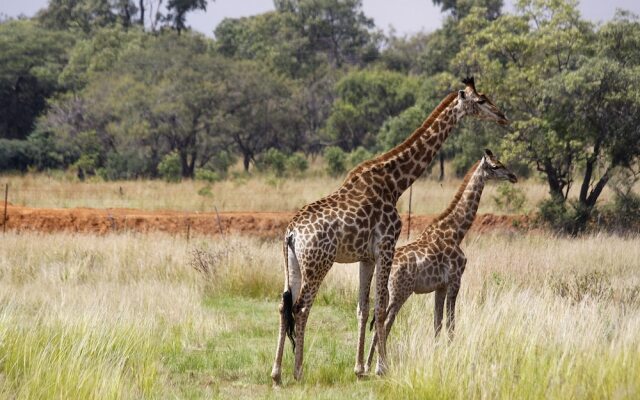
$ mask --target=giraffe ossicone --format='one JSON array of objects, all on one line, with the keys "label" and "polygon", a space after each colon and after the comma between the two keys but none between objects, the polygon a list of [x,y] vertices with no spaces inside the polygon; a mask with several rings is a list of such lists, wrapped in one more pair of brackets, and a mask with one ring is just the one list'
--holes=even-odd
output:
[{"label": "giraffe ossicone", "polygon": [[[383,373],[386,365],[386,338],[384,324],[388,293],[387,285],[396,243],[401,229],[401,220],[395,205],[399,197],[425,170],[457,122],[466,115],[492,120],[500,124],[508,123],[507,118],[486,96],[477,92],[472,80],[467,82],[464,90],[450,93],[419,127],[403,142],[386,153],[362,163],[349,172],[343,183],[336,191],[321,199],[305,206],[293,217],[284,234],[283,251],[285,262],[284,291],[280,308],[280,326],[275,358],[271,376],[275,385],[280,384],[282,358],[286,335],[290,337],[294,346],[294,377],[301,380],[302,372],[305,328],[312,305],[321,283],[334,262],[343,263],[360,262],[360,280],[358,310],[358,320],[367,322],[369,310],[369,297],[372,278],[376,277],[374,310],[379,346],[378,373]],[[360,327],[355,372],[359,375],[364,374],[364,341],[365,329]]]}]

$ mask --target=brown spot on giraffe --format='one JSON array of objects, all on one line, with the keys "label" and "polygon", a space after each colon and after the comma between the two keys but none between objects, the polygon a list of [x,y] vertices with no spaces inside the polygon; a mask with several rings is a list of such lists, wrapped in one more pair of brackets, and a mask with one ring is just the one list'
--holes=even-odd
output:
[{"label": "brown spot on giraffe", "polygon": [[[285,336],[291,337],[295,349],[294,378],[301,379],[302,373],[305,329],[310,310],[321,283],[334,262],[343,263],[360,261],[360,292],[358,306],[358,320],[366,322],[369,311],[369,295],[372,278],[376,276],[374,313],[377,321],[376,328],[379,344],[379,357],[376,372],[382,375],[386,364],[386,338],[384,323],[388,299],[388,282],[396,242],[400,233],[401,223],[396,207],[397,199],[424,171],[457,122],[466,115],[481,117],[481,109],[477,102],[478,98],[474,88],[467,84],[466,89],[449,94],[428,117],[420,127],[403,142],[386,153],[362,163],[350,171],[342,185],[334,192],[326,197],[302,208],[292,219],[285,232],[283,243],[285,263],[285,283],[280,312],[280,327],[275,358],[271,376],[277,386],[281,380],[281,367]],[[358,376],[364,372],[364,330],[362,322],[359,334],[355,371]],[[493,113],[495,122],[507,123],[503,113]],[[310,213],[315,215],[315,222],[311,223]],[[417,152],[415,148],[423,148],[427,151]],[[366,224],[358,223],[364,219]]]},{"label": "brown spot on giraffe", "polygon": [[[455,322],[455,304],[467,259],[459,246],[475,217],[486,180],[508,180],[514,184],[517,180],[515,175],[504,166],[489,150],[485,150],[485,154],[482,159],[474,164],[468,172],[448,208],[429,225],[416,241],[401,247],[396,250],[388,284],[389,300],[384,327],[387,336],[398,312],[412,293],[429,293],[435,291],[434,329],[437,336],[441,330],[445,301],[447,310],[447,326],[449,333],[453,333]],[[377,340],[374,333],[366,368],[370,367],[375,350]]]}]

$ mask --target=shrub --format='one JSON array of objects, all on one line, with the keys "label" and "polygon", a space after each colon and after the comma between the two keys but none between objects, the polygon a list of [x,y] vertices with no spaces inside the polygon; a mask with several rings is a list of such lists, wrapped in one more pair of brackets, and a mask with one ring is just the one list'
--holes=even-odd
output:
[{"label": "shrub", "polygon": [[542,223],[546,224],[557,230],[567,232],[572,224],[572,217],[569,212],[563,199],[551,198],[542,201],[539,205],[538,221]]},{"label": "shrub", "polygon": [[161,161],[158,166],[158,172],[162,178],[169,182],[177,182],[181,180],[181,166],[179,157],[178,153],[174,151],[165,155]]},{"label": "shrub", "polygon": [[287,172],[293,175],[298,175],[304,173],[308,168],[308,162],[306,158],[302,154],[298,153],[294,153],[286,159],[286,168]]},{"label": "shrub", "polygon": [[615,196],[612,204],[602,210],[601,214],[607,226],[612,229],[620,231],[631,231],[640,232],[640,195],[630,191],[626,193],[617,192]]},{"label": "shrub", "polygon": [[78,173],[84,175],[84,173],[94,174],[96,170],[97,164],[98,154],[82,154],[80,157],[71,167],[78,170]]},{"label": "shrub", "polygon": [[0,139],[0,170],[4,170],[8,169],[15,170],[26,171],[28,166],[31,164],[30,149],[29,143],[27,141],[19,140],[14,140]]},{"label": "shrub", "polygon": [[222,178],[218,172],[207,169],[201,168],[197,168],[195,171],[195,179],[198,180],[206,181],[211,183],[216,182],[221,180]]},{"label": "shrub", "polygon": [[211,197],[213,196],[212,189],[211,185],[208,185],[202,188],[197,191],[197,194],[204,197]]},{"label": "shrub", "polygon": [[334,146],[329,146],[324,151],[324,157],[327,163],[327,170],[328,174],[335,177],[342,174],[346,172],[346,165],[347,157],[345,152],[341,148]]},{"label": "shrub", "polygon": [[269,171],[273,172],[276,176],[281,177],[285,175],[287,157],[283,152],[279,150],[274,148],[270,148],[259,160],[257,164],[259,170],[264,171]]},{"label": "shrub", "polygon": [[355,167],[361,163],[370,159],[373,157],[373,153],[369,152],[369,151],[362,147],[358,147],[358,148],[351,152],[348,156],[348,162],[351,168]]},{"label": "shrub", "polygon": [[509,183],[501,183],[497,189],[497,195],[492,197],[498,209],[512,213],[518,213],[522,211],[526,198],[524,192],[520,189]]},{"label": "shrub", "polygon": [[149,166],[144,156],[139,155],[136,150],[132,150],[122,153],[117,153],[113,152],[108,154],[103,168],[97,169],[96,172],[99,176],[106,180],[112,180],[133,179],[147,175]]}]

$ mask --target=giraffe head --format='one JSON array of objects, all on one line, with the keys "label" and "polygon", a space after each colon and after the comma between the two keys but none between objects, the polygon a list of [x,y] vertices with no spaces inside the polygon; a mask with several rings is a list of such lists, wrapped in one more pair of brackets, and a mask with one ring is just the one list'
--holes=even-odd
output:
[{"label": "giraffe head", "polygon": [[456,107],[458,111],[458,119],[466,115],[471,115],[480,119],[491,120],[501,125],[508,125],[509,121],[505,115],[485,94],[477,92],[475,87],[474,78],[469,76],[461,81],[466,85],[465,89],[458,92],[458,101]]},{"label": "giraffe head", "polygon": [[512,183],[517,183],[517,176],[504,166],[493,154],[490,149],[485,149],[485,152],[479,166],[483,171],[486,179],[507,180]]}]

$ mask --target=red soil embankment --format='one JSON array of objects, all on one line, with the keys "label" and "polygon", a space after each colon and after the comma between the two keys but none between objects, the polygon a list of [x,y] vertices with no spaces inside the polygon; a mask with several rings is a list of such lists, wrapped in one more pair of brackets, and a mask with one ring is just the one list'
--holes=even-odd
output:
[{"label": "red soil embankment", "polygon": [[[280,236],[295,213],[291,212],[222,212],[218,214],[212,212],[149,211],[130,209],[96,209],[86,208],[52,209],[21,207],[8,204],[6,230],[23,231],[95,233],[102,234],[113,232],[131,231],[144,233],[154,231],[158,231],[176,234],[196,233],[214,235],[239,233],[267,238]],[[497,229],[510,230],[527,228],[529,222],[527,216],[511,215],[478,214],[472,227],[473,231],[484,231]],[[434,217],[433,215],[411,215],[411,230],[413,235],[423,230]],[[405,236],[408,225],[408,216],[403,214],[403,233]]]}]

